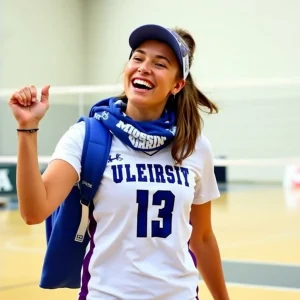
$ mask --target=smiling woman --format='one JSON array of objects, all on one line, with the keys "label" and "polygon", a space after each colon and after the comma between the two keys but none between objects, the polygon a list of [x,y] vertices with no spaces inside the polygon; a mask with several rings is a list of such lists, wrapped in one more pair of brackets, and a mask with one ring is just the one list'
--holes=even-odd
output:
[{"label": "smiling woman", "polygon": [[197,139],[201,133],[202,123],[202,119],[199,110],[204,110],[210,113],[218,112],[216,105],[207,98],[195,85],[190,71],[196,46],[194,39],[186,30],[179,28],[169,29],[156,25],[146,25],[138,28],[130,34],[129,43],[132,49],[129,60],[126,66],[124,74],[124,92],[121,99],[127,103],[126,114],[136,120],[154,120],[159,118],[166,107],[176,112],[177,132],[172,147],[172,155],[175,161],[180,163],[191,154],[194,150]]},{"label": "smiling woman", "polygon": [[[114,97],[98,102],[91,108],[89,116],[93,121],[93,130],[103,127],[102,132],[97,131],[96,135],[108,139],[101,142],[110,148],[100,186],[94,186],[82,178],[85,172],[97,175],[82,165],[84,141],[90,137],[85,122],[81,121],[71,126],[58,143],[46,170],[41,177],[38,165],[37,139],[39,123],[49,108],[49,86],[44,87],[39,102],[35,86],[26,87],[14,93],[8,102],[18,123],[18,154],[17,189],[21,214],[27,224],[36,224],[46,220],[52,222],[47,216],[67,211],[63,223],[77,228],[81,217],[71,218],[76,203],[72,202],[67,207],[64,201],[77,183],[81,182],[94,191],[93,202],[89,207],[89,223],[85,236],[80,234],[80,241],[86,238],[90,245],[87,249],[79,246],[77,236],[62,249],[68,253],[68,257],[56,252],[54,257],[62,260],[56,265],[46,254],[45,265],[53,267],[51,272],[43,272],[41,287],[45,288],[80,287],[79,299],[129,300],[134,299],[172,300],[177,299],[190,300],[198,298],[199,271],[215,300],[229,300],[224,280],[219,250],[211,224],[211,201],[220,196],[214,172],[212,148],[209,141],[202,132],[202,119],[199,110],[204,109],[210,113],[217,112],[217,107],[197,89],[190,73],[196,43],[189,33],[179,29],[173,30],[152,24],[142,26],[133,31],[128,40],[132,50],[124,74],[124,93],[119,97]],[[66,239],[71,235],[64,225],[51,232],[48,249],[58,249],[56,236]],[[105,154],[97,150],[91,160],[91,165]],[[66,269],[64,258],[72,262],[70,269]],[[76,272],[73,268],[74,264],[81,266]],[[96,143],[91,139],[92,148]]]},{"label": "smiling woman", "polygon": [[133,53],[131,58],[126,67],[124,77],[124,86],[127,99],[129,99],[126,112],[132,118],[143,120],[154,120],[159,118],[163,110],[170,95],[176,95],[184,86],[185,82],[183,78],[178,76],[179,70],[179,64],[174,53],[170,47],[165,43],[153,40],[149,40],[142,43]]}]

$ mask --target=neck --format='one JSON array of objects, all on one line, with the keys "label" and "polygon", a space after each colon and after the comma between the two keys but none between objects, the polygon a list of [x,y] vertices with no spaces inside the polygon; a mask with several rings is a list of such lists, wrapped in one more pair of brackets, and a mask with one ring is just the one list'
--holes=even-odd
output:
[{"label": "neck", "polygon": [[151,121],[159,119],[162,114],[163,110],[164,110],[164,106],[162,107],[158,107],[152,108],[146,107],[140,108],[142,107],[137,107],[129,103],[128,102],[127,107],[125,113],[131,118],[136,121]]}]

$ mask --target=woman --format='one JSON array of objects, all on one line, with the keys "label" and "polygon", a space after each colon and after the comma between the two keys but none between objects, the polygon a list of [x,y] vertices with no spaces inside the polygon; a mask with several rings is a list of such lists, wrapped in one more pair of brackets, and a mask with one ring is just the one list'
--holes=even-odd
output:
[{"label": "woman", "polygon": [[[82,283],[79,300],[91,300],[100,299],[111,300],[122,299],[185,300],[198,299],[197,286],[200,272],[214,299],[229,300],[224,280],[218,247],[211,225],[211,200],[220,197],[214,173],[212,151],[208,140],[201,132],[202,120],[198,109],[206,108],[210,113],[217,112],[217,107],[196,88],[189,70],[193,60],[195,42],[190,34],[180,29],[172,30],[156,25],[145,25],[134,30],[128,39],[132,50],[124,74],[124,92],[122,96],[110,99],[108,103],[95,105],[92,110],[93,114],[106,113],[100,120],[113,134],[111,157],[108,161],[100,187],[94,199],[94,208],[90,224],[95,228],[88,256],[82,268]],[[8,102],[18,123],[18,161],[17,186],[21,215],[27,224],[37,224],[43,222],[64,200],[80,176],[81,167],[80,162],[86,126],[81,122],[71,126],[58,143],[48,167],[41,177],[37,157],[37,131],[39,123],[48,109],[49,85],[43,88],[38,102],[36,88],[32,85],[14,93]],[[141,130],[134,130],[136,125]]]}]

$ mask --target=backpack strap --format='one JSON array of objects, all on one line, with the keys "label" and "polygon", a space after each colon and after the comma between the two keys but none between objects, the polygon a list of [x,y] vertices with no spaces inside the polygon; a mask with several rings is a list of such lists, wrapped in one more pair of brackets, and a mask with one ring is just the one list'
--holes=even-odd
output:
[{"label": "backpack strap", "polygon": [[48,289],[65,288],[79,288],[81,279],[81,270],[87,246],[90,240],[87,228],[89,223],[89,213],[93,208],[93,199],[99,187],[107,162],[111,145],[112,135],[102,123],[94,118],[89,118],[83,117],[78,121],[84,121],[86,126],[86,131],[83,148],[82,157],[82,168],[79,183],[73,187],[69,194],[64,201],[46,220],[46,226],[47,248],[43,264],[40,287]]},{"label": "backpack strap", "polygon": [[86,133],[81,162],[82,168],[80,181],[78,186],[80,191],[80,201],[82,208],[81,220],[75,239],[76,242],[82,242],[84,238],[89,221],[89,206],[95,195],[99,187],[106,165],[110,150],[111,138],[112,136],[110,132],[104,126],[101,122],[94,118],[81,117],[78,121],[85,121],[86,125]]}]

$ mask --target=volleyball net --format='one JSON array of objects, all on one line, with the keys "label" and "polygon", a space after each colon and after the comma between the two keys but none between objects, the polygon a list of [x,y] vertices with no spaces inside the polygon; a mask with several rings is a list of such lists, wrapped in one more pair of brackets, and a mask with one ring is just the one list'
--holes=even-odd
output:
[{"label": "volleyball net", "polygon": [[[298,138],[300,125],[300,77],[291,79],[260,79],[230,82],[202,83],[196,84],[204,94],[218,105],[220,112],[215,115],[202,114],[204,121],[204,133],[211,142],[215,156],[214,161],[216,167],[226,169],[228,181],[242,181],[275,182],[283,181],[287,168],[300,166],[300,142]],[[107,97],[119,95],[123,90],[121,84],[109,84],[111,85],[88,86],[52,86],[50,90],[50,109],[45,118],[41,123],[41,129],[39,133],[39,162],[42,167],[46,165],[60,136],[66,131],[68,127],[77,121],[80,116],[87,115],[91,106],[96,102]],[[0,135],[2,140],[0,160],[0,165],[16,164],[16,136],[3,130]],[[17,89],[0,89],[0,112],[2,128],[15,126],[15,121],[7,105],[8,98]],[[39,92],[42,87],[38,87]]]}]

